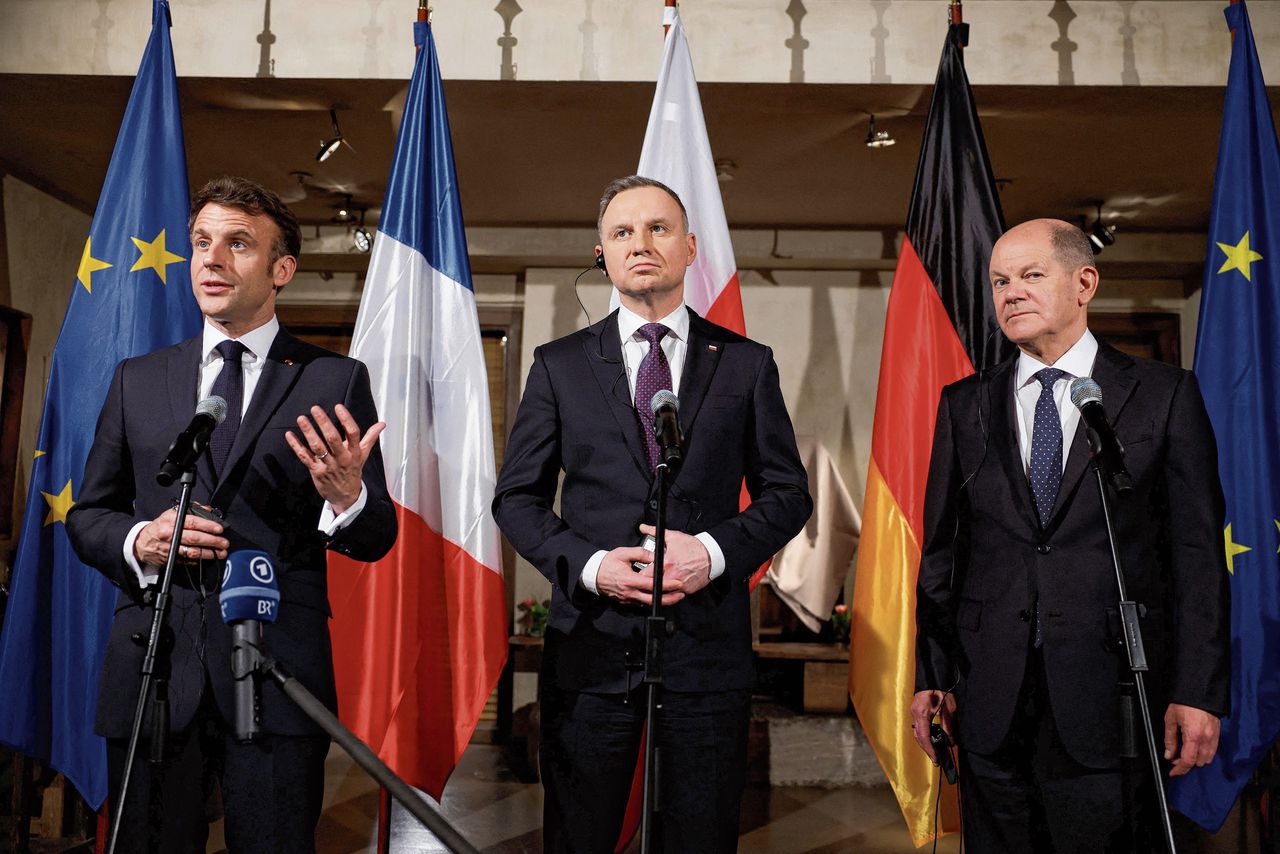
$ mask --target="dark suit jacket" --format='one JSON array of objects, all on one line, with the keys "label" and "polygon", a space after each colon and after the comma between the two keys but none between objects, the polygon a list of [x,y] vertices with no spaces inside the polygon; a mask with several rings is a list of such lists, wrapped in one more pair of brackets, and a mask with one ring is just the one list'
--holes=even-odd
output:
[{"label": "dark suit jacket", "polygon": [[[328,626],[326,548],[369,562],[383,556],[395,541],[397,525],[377,447],[365,466],[366,506],[353,522],[329,540],[316,528],[323,504],[307,471],[284,441],[285,430],[296,430],[296,418],[317,403],[331,414],[336,403],[345,404],[363,430],[378,421],[364,364],[299,341],[281,329],[272,345],[219,483],[207,453],[199,460],[193,497],[223,512],[231,549],[262,549],[274,558],[281,599],[277,622],[265,625],[265,647],[332,710],[336,705]],[[154,478],[173,438],[190,423],[196,403],[201,341],[198,337],[158,352],[123,361],[117,368],[101,413],[76,504],[66,524],[76,554],[121,588],[102,673],[95,729],[107,737],[127,737],[131,728],[144,649],[129,639],[135,633],[150,634],[153,588],[143,592],[123,556],[123,541],[136,522],[151,520],[173,505],[181,486],[159,487]],[[196,568],[175,567],[170,625],[174,632],[170,694],[171,729],[185,728],[196,711],[207,677],[224,718],[233,720],[233,685],[229,658],[231,633],[221,620],[218,596],[224,563],[215,560]],[[272,683],[262,689],[263,732],[290,735],[320,732]]]},{"label": "dark suit jacket", "polygon": [[[973,375],[945,388],[939,405],[925,503],[925,535],[917,595],[917,690],[957,687],[957,742],[970,752],[993,753],[1009,730],[1026,667],[1034,603],[1038,594],[1042,616],[1044,673],[1054,718],[1067,751],[1080,763],[1097,768],[1114,766],[1119,740],[1117,674],[1129,670],[1118,640],[1117,586],[1083,422],[1074,437],[1049,525],[1041,528],[1020,454],[1014,403],[1015,357],[982,376]],[[1194,376],[1183,369],[1123,354],[1101,342],[1092,375],[1104,392],[1103,404],[1126,451],[1125,461],[1135,484],[1132,495],[1112,498],[1113,520],[1129,597],[1146,606],[1142,627],[1152,671],[1147,677],[1153,715],[1159,719],[1170,701],[1225,715],[1229,702],[1229,594],[1223,546],[1224,507],[1213,432]]]},{"label": "dark suit jacket", "polygon": [[[646,461],[639,420],[630,397],[615,312],[595,325],[537,348],[492,503],[496,519],[513,546],[553,583],[544,675],[565,690],[623,691],[628,685],[624,654],[641,656],[645,612],[578,588],[581,571],[593,552],[640,544],[639,524],[654,521],[653,479]],[[680,423],[685,443],[684,463],[672,485],[668,507],[668,527],[692,534],[709,531],[724,552],[727,570],[715,582],[669,609],[677,628],[665,647],[665,686],[678,692],[750,688],[753,679],[747,584],[752,573],[801,529],[812,507],[771,350],[690,313],[690,333],[680,386]],[[746,511],[738,510],[743,478],[754,501]],[[558,515],[554,508],[558,479],[564,471]]]}]

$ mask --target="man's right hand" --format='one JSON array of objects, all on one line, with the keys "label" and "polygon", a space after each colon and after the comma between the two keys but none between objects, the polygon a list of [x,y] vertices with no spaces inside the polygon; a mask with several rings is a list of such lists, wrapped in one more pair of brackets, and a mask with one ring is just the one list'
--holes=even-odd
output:
[{"label": "man's right hand", "polygon": [[935,716],[939,716],[942,728],[954,743],[954,735],[952,728],[956,705],[954,695],[940,690],[925,690],[916,693],[910,708],[912,732],[917,743],[935,765],[939,764],[930,736],[930,728]]},{"label": "man's right hand", "polygon": [[[607,553],[602,560],[596,579],[596,587],[599,593],[625,604],[644,606],[650,606],[652,602],[653,576],[652,571],[638,572],[633,569],[632,562],[647,563],[653,561],[653,553],[640,546],[617,548]],[[663,596],[663,605],[670,605],[684,596],[679,592]]]},{"label": "man's right hand", "polygon": [[[178,558],[192,563],[199,560],[226,559],[229,547],[229,541],[221,536],[224,529],[220,523],[191,514],[185,517]],[[140,565],[164,566],[167,561],[176,518],[176,509],[169,509],[142,528],[134,542],[134,554]]]}]

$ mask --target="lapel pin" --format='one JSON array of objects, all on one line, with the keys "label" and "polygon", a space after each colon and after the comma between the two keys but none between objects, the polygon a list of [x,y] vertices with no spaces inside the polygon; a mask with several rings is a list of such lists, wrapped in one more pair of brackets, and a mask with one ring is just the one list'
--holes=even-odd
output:
[{"label": "lapel pin", "polygon": [[712,352],[718,352],[718,345],[712,344],[708,344],[707,349]]},{"label": "lapel pin", "polygon": [[286,366],[291,366],[294,364],[294,360],[290,358],[285,358],[283,361]]}]

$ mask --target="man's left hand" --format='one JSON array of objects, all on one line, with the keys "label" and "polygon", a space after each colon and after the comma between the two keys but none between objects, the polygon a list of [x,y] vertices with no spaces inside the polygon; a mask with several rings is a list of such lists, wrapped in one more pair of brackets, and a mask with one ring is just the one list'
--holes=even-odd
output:
[{"label": "man's left hand", "polygon": [[[672,591],[663,595],[663,605],[673,604],[707,586],[710,581],[711,559],[706,547],[700,540],[690,534],[668,529],[666,533],[663,585],[664,591]],[[651,525],[640,525],[640,532],[647,536],[656,536],[656,528]]]},{"label": "man's left hand", "polygon": [[[1217,752],[1221,722],[1213,714],[1191,706],[1172,704],[1168,707],[1165,717],[1164,744],[1164,758],[1175,763],[1169,775],[1175,777],[1184,775],[1194,768],[1203,766],[1211,762]],[[1179,754],[1179,741],[1181,741],[1181,751]]]},{"label": "man's left hand", "polygon": [[339,515],[359,499],[362,487],[362,474],[365,462],[386,424],[380,421],[373,425],[362,436],[358,425],[344,405],[338,404],[333,408],[342,432],[320,406],[313,406],[310,411],[311,419],[304,415],[297,418],[301,440],[291,431],[285,432],[286,440],[297,457],[307,467],[319,495],[330,503],[335,515]]}]

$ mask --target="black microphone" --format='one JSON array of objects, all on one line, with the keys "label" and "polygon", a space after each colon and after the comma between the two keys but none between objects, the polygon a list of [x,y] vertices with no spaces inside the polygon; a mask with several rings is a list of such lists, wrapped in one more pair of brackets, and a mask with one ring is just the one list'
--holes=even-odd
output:
[{"label": "black microphone", "polygon": [[200,401],[190,424],[173,442],[156,477],[157,483],[164,487],[169,486],[186,471],[190,470],[206,447],[214,427],[225,419],[227,412],[227,402],[220,396],[210,396]]},{"label": "black microphone", "polygon": [[253,741],[260,732],[260,702],[257,677],[257,665],[261,658],[262,623],[275,622],[278,613],[279,593],[275,570],[269,555],[261,550],[236,550],[228,555],[219,598],[223,622],[233,627],[232,674],[235,681],[234,724],[236,739],[242,743]]},{"label": "black microphone", "polygon": [[679,401],[675,394],[668,389],[661,389],[652,398],[651,407],[654,417],[654,431],[660,451],[660,464],[664,464],[673,469],[678,468],[682,461],[682,438],[678,422]]},{"label": "black microphone", "polygon": [[1114,489],[1121,494],[1133,490],[1132,480],[1124,464],[1124,450],[1107,416],[1102,403],[1102,390],[1096,381],[1089,377],[1077,377],[1070,382],[1070,398],[1085,420],[1090,447],[1093,455],[1098,461]]}]

